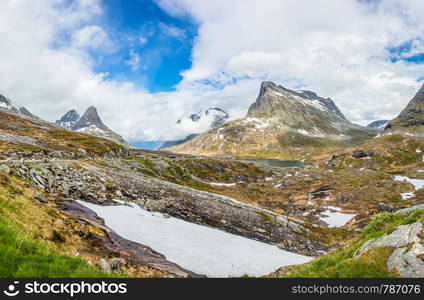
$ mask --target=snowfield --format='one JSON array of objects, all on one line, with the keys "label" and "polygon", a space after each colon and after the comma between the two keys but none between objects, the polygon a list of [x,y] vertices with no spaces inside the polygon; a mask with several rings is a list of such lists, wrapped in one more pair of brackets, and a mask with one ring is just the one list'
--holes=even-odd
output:
[{"label": "snowfield", "polygon": [[123,237],[147,246],[165,255],[167,259],[191,271],[211,277],[224,277],[248,275],[253,276],[260,276],[268,274],[284,266],[308,262],[313,258],[281,250],[276,246],[271,245],[228,233],[208,227],[195,224],[171,217],[167,218],[159,213],[152,213],[144,210],[134,204],[130,206],[101,206],[89,203],[77,201],[81,204],[91,209],[104,219],[107,226]]},{"label": "snowfield", "polygon": [[320,219],[323,221],[328,224],[329,227],[339,227],[343,226],[348,222],[354,217],[356,216],[355,214],[351,214],[343,213],[340,212],[341,209],[337,207],[332,206],[328,206],[326,210],[323,213],[324,216]]}]

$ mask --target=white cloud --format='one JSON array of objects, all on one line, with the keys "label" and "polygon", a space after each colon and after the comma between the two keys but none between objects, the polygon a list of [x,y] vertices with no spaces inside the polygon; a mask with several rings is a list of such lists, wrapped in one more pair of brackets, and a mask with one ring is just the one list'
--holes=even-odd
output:
[{"label": "white cloud", "polygon": [[187,37],[186,32],[182,29],[175,26],[171,25],[161,22],[159,22],[157,26],[161,33],[180,40],[185,40]]},{"label": "white cloud", "polygon": [[134,72],[140,69],[141,65],[141,58],[134,50],[130,50],[129,56],[130,58],[125,63],[129,66],[130,66],[132,71]]},{"label": "white cloud", "polygon": [[[403,62],[391,63],[386,48],[422,36],[424,32],[424,2],[409,0],[387,0],[371,7],[352,1],[312,0],[297,1],[291,0],[238,0],[230,1],[162,0],[159,5],[175,16],[189,16],[200,26],[192,54],[193,66],[182,74],[184,78],[175,91],[151,94],[129,82],[109,80],[103,75],[93,71],[87,49],[100,49],[109,38],[97,21],[103,12],[101,0],[39,0],[35,1],[17,0],[1,0],[0,8],[0,93],[24,105],[43,118],[53,121],[72,107],[81,113],[90,105],[97,106],[106,124],[130,140],[151,139],[174,139],[183,137],[187,132],[176,129],[175,122],[181,117],[211,107],[218,106],[229,112],[234,118],[242,116],[257,96],[261,80],[270,79],[289,87],[301,85],[334,99],[349,119],[364,123],[373,118],[391,118],[398,114],[419,87],[418,78],[424,75],[423,65],[407,65]],[[176,38],[187,38],[183,29],[162,26],[161,31]],[[70,47],[53,47],[59,37],[65,33],[72,37]],[[131,64],[137,67],[141,62],[134,51]],[[412,49],[421,49],[422,45],[417,42]],[[215,86],[225,86],[218,90]]]},{"label": "white cloud", "polygon": [[89,25],[83,27],[72,34],[71,43],[71,47],[78,48],[86,48],[97,49],[101,51],[112,51],[113,45],[104,29],[102,27],[95,25]]},{"label": "white cloud", "polygon": [[[417,1],[403,1],[389,0],[369,5],[355,1],[310,0],[306,1],[287,0],[283,1],[276,0],[258,1],[254,0],[232,1],[218,0],[205,3],[193,0],[159,0],[158,3],[171,14],[178,16],[191,16],[200,24],[199,33],[193,51],[193,67],[185,72],[180,88],[198,87],[198,83],[211,78],[220,81],[235,77],[267,78],[290,87],[301,85],[313,90],[324,96],[332,97],[350,119],[356,122],[365,123],[370,116],[385,118],[392,118],[402,109],[420,85],[416,80],[424,74],[422,65],[409,65],[403,62],[393,64],[389,60],[388,46],[396,46],[405,41],[419,37],[424,33],[424,22],[421,16],[424,10],[424,3]],[[410,55],[422,50],[422,44],[416,41]],[[222,74],[226,74],[227,79],[223,78]]]}]

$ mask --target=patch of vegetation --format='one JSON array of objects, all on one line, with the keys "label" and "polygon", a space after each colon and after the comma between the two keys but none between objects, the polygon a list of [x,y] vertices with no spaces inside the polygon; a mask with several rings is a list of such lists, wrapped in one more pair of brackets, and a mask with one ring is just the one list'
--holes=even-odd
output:
[{"label": "patch of vegetation", "polygon": [[63,255],[52,243],[63,243],[66,238],[59,232],[54,230],[51,239],[51,243],[37,239],[34,235],[42,234],[42,232],[31,232],[24,226],[20,223],[19,219],[27,217],[26,210],[31,209],[30,215],[35,216],[30,222],[36,222],[36,207],[28,203],[30,195],[24,189],[22,183],[4,174],[0,174],[0,277],[4,278],[7,277],[110,277],[110,275],[102,272],[98,269],[89,265],[84,259]]},{"label": "patch of vegetation", "polygon": [[398,226],[412,223],[418,220],[423,221],[424,209],[415,211],[412,215],[397,215],[385,212],[377,215],[359,235],[346,243],[343,247],[330,252],[327,254],[317,258],[310,262],[302,265],[292,266],[284,268],[272,274],[271,277],[295,277],[318,278],[325,277],[329,278],[333,277],[338,278],[373,277],[381,277],[385,278],[398,277],[398,274],[388,271],[386,267],[386,262],[394,248],[388,247],[376,248],[366,252],[358,258],[353,258],[353,256],[360,247],[368,240],[380,237],[384,234],[392,232]]}]

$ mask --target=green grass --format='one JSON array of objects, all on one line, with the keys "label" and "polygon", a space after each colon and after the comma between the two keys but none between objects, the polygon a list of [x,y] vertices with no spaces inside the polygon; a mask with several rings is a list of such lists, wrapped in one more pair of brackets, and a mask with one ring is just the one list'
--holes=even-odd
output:
[{"label": "green grass", "polygon": [[385,212],[377,215],[361,233],[358,237],[350,241],[343,247],[317,258],[310,262],[302,265],[292,266],[273,274],[272,277],[292,277],[315,278],[353,278],[357,277],[364,278],[375,278],[380,277],[385,278],[398,277],[398,275],[387,270],[386,263],[394,248],[388,247],[376,248],[366,252],[358,258],[352,258],[356,251],[368,240],[380,237],[386,233],[390,233],[400,225],[404,225],[412,223],[418,220],[423,221],[424,213],[424,209],[415,211],[415,212],[409,215],[397,215]]},{"label": "green grass", "polygon": [[4,174],[0,174],[0,278],[4,278],[23,277],[27,278],[34,277],[60,277],[64,278],[81,277],[110,277],[110,275],[102,272],[98,269],[89,265],[86,261],[81,258],[73,257],[61,254],[55,246],[55,242],[49,242],[36,238],[38,232],[30,232],[21,222],[29,223],[28,217],[33,218],[32,222],[39,220],[36,216],[40,213],[37,206],[33,205],[29,201],[29,196],[25,192],[25,183],[17,180]]},{"label": "green grass", "polygon": [[46,243],[38,240],[33,239],[26,235],[24,231],[17,225],[2,216],[0,220],[0,278],[11,277],[59,277],[64,278],[87,277],[109,277],[110,275],[103,273],[97,269],[88,265],[83,259],[71,257],[59,254]]}]

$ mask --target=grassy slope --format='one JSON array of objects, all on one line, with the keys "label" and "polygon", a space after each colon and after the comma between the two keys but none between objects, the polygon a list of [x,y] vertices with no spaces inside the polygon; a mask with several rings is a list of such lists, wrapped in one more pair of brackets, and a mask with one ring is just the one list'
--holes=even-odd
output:
[{"label": "grassy slope", "polygon": [[104,236],[103,230],[88,224],[82,224],[62,213],[57,208],[58,202],[54,199],[48,199],[47,203],[41,203],[33,197],[36,192],[25,182],[11,176],[0,173],[0,278],[5,277],[112,277],[175,277],[170,274],[144,266],[136,266],[128,263],[123,268],[120,273],[111,275],[100,271],[97,265],[100,258],[109,259],[115,256],[99,247],[92,244],[91,240],[86,238],[94,234]]},{"label": "grassy slope", "polygon": [[293,277],[316,278],[363,278],[384,277],[382,278],[393,277],[399,277],[396,273],[386,269],[386,261],[394,249],[387,247],[377,248],[366,252],[358,259],[353,258],[354,253],[367,241],[371,239],[380,237],[386,233],[390,233],[398,226],[424,220],[424,210],[419,210],[410,215],[396,215],[389,213],[382,213],[376,216],[362,232],[359,236],[347,242],[344,247],[331,252],[308,263],[284,268],[272,274],[271,277]]},{"label": "grassy slope", "polygon": [[58,150],[70,152],[77,152],[80,148],[95,156],[101,156],[111,151],[116,151],[125,147],[109,140],[82,134],[65,130],[59,127],[54,126],[51,124],[23,118],[11,114],[0,112],[0,134],[9,134],[31,138],[37,143],[35,145],[0,142],[0,156],[3,151],[11,149],[16,150],[25,150],[33,152],[42,152],[48,150]]},{"label": "grassy slope", "polygon": [[[85,259],[63,255],[52,242],[46,242],[36,238],[34,234],[20,222],[20,218],[25,218],[25,222],[32,221],[36,221],[37,209],[36,207],[28,203],[27,199],[30,195],[28,190],[22,187],[19,182],[1,173],[0,176],[0,277],[108,277],[108,274],[103,273],[98,269],[89,265]],[[34,215],[34,219],[28,218],[28,214]]]}]

